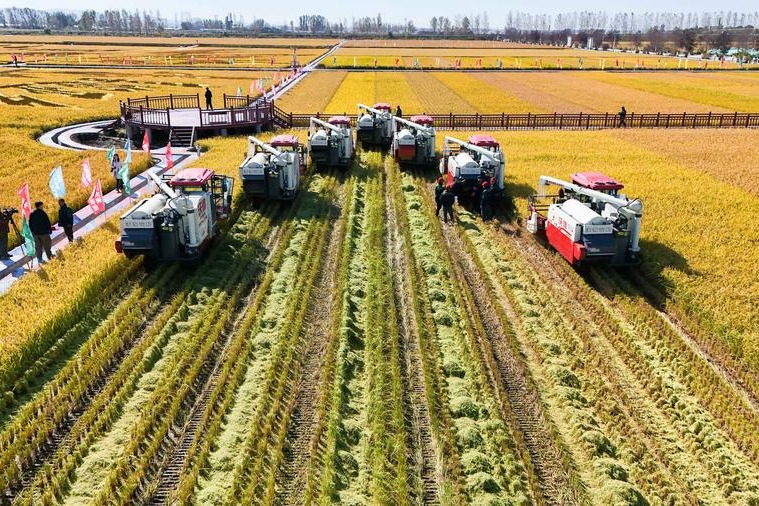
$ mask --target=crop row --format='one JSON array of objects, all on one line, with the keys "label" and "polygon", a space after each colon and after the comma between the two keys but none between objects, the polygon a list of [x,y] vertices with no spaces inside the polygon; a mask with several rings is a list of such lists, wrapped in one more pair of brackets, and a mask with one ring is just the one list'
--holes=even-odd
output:
[{"label": "crop row", "polygon": [[[467,236],[489,270],[492,279],[497,280],[515,309],[521,313],[522,337],[528,337],[537,326],[540,331],[531,345],[537,361],[551,364],[553,354],[570,357],[577,354],[578,359],[566,361],[564,370],[550,370],[567,387],[567,382],[580,388],[583,396],[582,404],[606,434],[605,439],[595,437],[595,449],[588,458],[592,461],[612,457],[625,464],[602,481],[586,473],[583,479],[590,489],[591,496],[605,498],[631,493],[619,483],[626,474],[650,499],[683,501],[708,496],[720,501],[748,499],[755,488],[752,466],[718,430],[709,416],[676,377],[684,371],[682,366],[665,360],[667,355],[661,353],[656,326],[633,325],[633,312],[623,314],[612,311],[564,265],[544,253],[536,252],[534,243],[513,247],[500,235],[475,223],[471,216],[461,213],[467,225]],[[571,446],[572,424],[564,422],[557,416],[559,425],[565,425],[565,437]],[[550,383],[545,381],[546,398],[550,400]],[[574,447],[576,458],[582,458],[582,448]],[[554,413],[566,416],[566,409],[557,409]],[[554,344],[542,340],[553,334]],[[540,317],[539,321],[532,321],[531,315]],[[652,345],[647,345],[644,339],[651,339]],[[702,444],[708,435],[709,445]],[[587,441],[587,428],[582,434]]]},{"label": "crop row", "polygon": [[[124,363],[134,364],[141,360],[143,355],[161,354],[161,347],[151,347],[154,341],[165,334],[163,328],[173,329],[167,335],[176,332],[177,322],[170,321],[174,314],[184,315],[188,314],[187,305],[203,298],[202,286],[208,282],[207,274],[202,274],[187,280],[174,298],[166,303],[150,322],[146,319],[152,314],[144,310],[151,305],[152,297],[141,294],[141,290],[136,290],[90,338],[77,356],[48,385],[44,392],[49,392],[56,397],[39,395],[35,400],[39,402],[37,409],[31,405],[26,408],[44,415],[46,411],[62,405],[63,411],[57,418],[49,417],[45,424],[38,424],[35,437],[45,439],[46,435],[42,428],[59,419],[70,418],[86,392],[90,394],[96,381],[106,383],[89,406],[82,406],[77,409],[83,412],[74,421],[71,434],[65,446],[70,450],[73,446],[87,439],[108,429],[120,405],[118,401],[105,413],[101,406],[110,405],[109,400],[112,395],[117,400],[124,389],[134,388],[133,383],[136,379]],[[57,463],[63,465],[59,468],[45,466],[46,474],[40,479],[48,485],[54,484],[54,474],[59,478],[68,474],[63,469],[70,471],[82,455],[66,455],[64,450],[57,454]],[[212,254],[205,265],[211,274],[231,258],[226,255]],[[155,282],[156,285],[170,286],[176,277],[176,269],[165,269]],[[139,345],[128,348],[124,361],[114,365],[113,358],[116,352],[136,341]],[[79,451],[87,453],[86,444],[79,447]],[[13,423],[20,423],[22,419],[17,416]],[[115,371],[109,375],[105,372],[116,367]],[[34,446],[26,444],[28,448],[34,450]],[[261,228],[252,230],[262,233]],[[47,432],[57,429],[53,426]],[[97,338],[101,333],[105,338]],[[74,383],[73,387],[69,387],[68,383]],[[59,381],[63,387],[56,386]]]},{"label": "crop row", "polygon": [[445,379],[445,395],[448,400],[448,407],[454,423],[468,500],[483,500],[489,498],[506,498],[517,503],[531,502],[532,498],[525,461],[521,457],[512,432],[505,422],[498,397],[479,354],[475,335],[477,331],[466,313],[467,295],[454,279],[453,267],[445,255],[440,229],[432,225],[433,213],[426,207],[412,176],[404,175],[402,181],[412,247],[416,261],[420,264],[426,289],[423,294],[429,299],[436,337],[431,344],[437,346]]}]

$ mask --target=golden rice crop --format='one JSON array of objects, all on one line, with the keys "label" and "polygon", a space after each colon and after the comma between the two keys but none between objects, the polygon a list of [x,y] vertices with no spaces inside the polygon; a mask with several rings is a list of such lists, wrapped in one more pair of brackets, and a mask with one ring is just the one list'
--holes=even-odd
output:
[{"label": "golden rice crop", "polygon": [[399,104],[406,113],[420,112],[424,109],[415,92],[401,73],[389,72],[364,72],[360,73],[349,73],[325,109],[328,114],[339,114],[346,113],[352,116],[357,110],[357,104],[362,103],[370,106],[378,102],[388,102],[394,107]]},{"label": "golden rice crop", "polygon": [[335,72],[325,72],[311,73],[300,82],[298,86],[285,93],[283,97],[277,101],[277,106],[287,111],[297,113],[313,113],[325,111],[327,105],[332,99],[335,93],[347,76],[348,72],[333,71]]},{"label": "golden rice crop", "polygon": [[498,113],[503,112],[513,114],[535,112],[535,107],[511,94],[504,91],[495,86],[483,82],[470,74],[458,73],[445,73],[441,72],[431,74],[437,79],[467,101],[481,113]]}]

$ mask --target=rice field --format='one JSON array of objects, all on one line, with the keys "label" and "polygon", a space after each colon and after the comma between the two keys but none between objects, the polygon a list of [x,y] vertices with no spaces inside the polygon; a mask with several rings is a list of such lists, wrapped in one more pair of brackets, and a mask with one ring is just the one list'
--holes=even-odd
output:
[{"label": "rice field", "polygon": [[[759,496],[759,286],[756,275],[759,236],[750,214],[759,197],[756,183],[759,137],[757,130],[621,130],[492,132],[506,153],[506,191],[518,209],[513,220],[502,214],[489,223],[457,205],[455,224],[445,226],[435,214],[433,169],[402,170],[388,154],[360,149],[348,173],[308,171],[296,201],[250,206],[238,190],[226,230],[197,267],[167,264],[148,269],[115,253],[113,243],[119,233],[115,217],[37,272],[22,276],[0,300],[0,494],[10,504],[516,504],[628,505],[709,504],[757,504]],[[370,72],[315,71],[277,103],[287,111],[355,114],[357,102],[402,104],[405,113],[614,112],[624,103],[630,112],[754,111],[757,79],[750,73],[695,74]],[[210,85],[217,97],[246,85],[238,72],[7,71],[0,74],[3,146],[11,169],[0,173],[0,193],[13,195],[20,180],[30,180],[34,195],[44,195],[48,172],[60,161],[76,180],[80,159],[105,157],[96,152],[66,153],[39,147],[35,136],[51,127],[113,115],[126,96],[197,92]],[[542,173],[562,178],[582,170],[600,170],[625,183],[625,194],[643,199],[642,266],[627,271],[598,266],[577,270],[523,229],[527,200]],[[245,137],[202,140],[205,152],[194,164],[236,176]],[[463,138],[476,132],[437,132]],[[305,130],[286,131],[306,140]]]}]

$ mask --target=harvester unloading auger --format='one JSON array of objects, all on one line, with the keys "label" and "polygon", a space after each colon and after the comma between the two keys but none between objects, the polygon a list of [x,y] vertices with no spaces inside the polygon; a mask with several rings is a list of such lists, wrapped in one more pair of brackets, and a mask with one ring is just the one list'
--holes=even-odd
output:
[{"label": "harvester unloading auger", "polygon": [[[573,265],[591,262],[607,263],[613,265],[633,265],[639,263],[641,257],[639,240],[643,206],[641,199],[631,199],[619,193],[623,185],[603,174],[596,172],[573,173],[572,183],[548,176],[540,176],[538,194],[528,197],[530,213],[527,223],[527,230],[534,234],[545,232],[549,244]],[[558,194],[547,194],[548,185],[559,186]]]},{"label": "harvester unloading auger", "polygon": [[421,166],[433,164],[436,157],[435,135],[434,122],[430,116],[422,115],[411,116],[410,121],[397,116],[393,116],[393,128],[394,134],[392,144],[392,154],[400,166]]},{"label": "harvester unloading auger", "polygon": [[349,168],[355,156],[355,143],[351,127],[351,119],[346,116],[333,116],[326,122],[314,117],[310,117],[309,132],[309,150],[312,162],[320,169],[325,168],[339,168],[345,170]]},{"label": "harvester unloading auger", "polygon": [[364,148],[375,147],[388,148],[392,141],[394,132],[393,123],[393,117],[390,104],[384,103],[377,103],[372,107],[362,104],[358,104],[357,133],[358,139]]},{"label": "harvester unloading auger", "polygon": [[451,185],[459,200],[465,202],[475,202],[484,182],[488,182],[494,192],[495,196],[499,198],[503,197],[504,183],[505,157],[498,142],[491,135],[472,135],[467,142],[459,139],[447,136],[444,141],[442,157],[439,166],[440,174],[448,179],[446,185]]},{"label": "harvester unloading auger", "polygon": [[248,152],[239,169],[244,191],[248,199],[255,202],[261,200],[291,200],[296,197],[300,183],[301,176],[305,172],[306,156],[305,148],[294,135],[278,135],[272,139],[270,143],[266,143],[252,136],[248,136]]}]

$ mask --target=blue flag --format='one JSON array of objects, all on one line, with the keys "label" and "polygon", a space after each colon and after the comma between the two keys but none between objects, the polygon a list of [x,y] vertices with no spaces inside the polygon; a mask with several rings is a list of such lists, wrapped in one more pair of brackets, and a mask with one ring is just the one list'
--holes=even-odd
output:
[{"label": "blue flag", "polygon": [[107,156],[109,163],[112,163],[116,151],[114,146],[113,146],[108,150],[107,155]]},{"label": "blue flag", "polygon": [[59,164],[50,174],[49,183],[49,187],[55,199],[63,198],[66,194],[66,190],[62,170],[62,168]]},{"label": "blue flag", "polygon": [[132,159],[131,143],[128,139],[125,145],[126,154],[125,155],[124,162],[122,163],[126,164],[131,163]]}]

